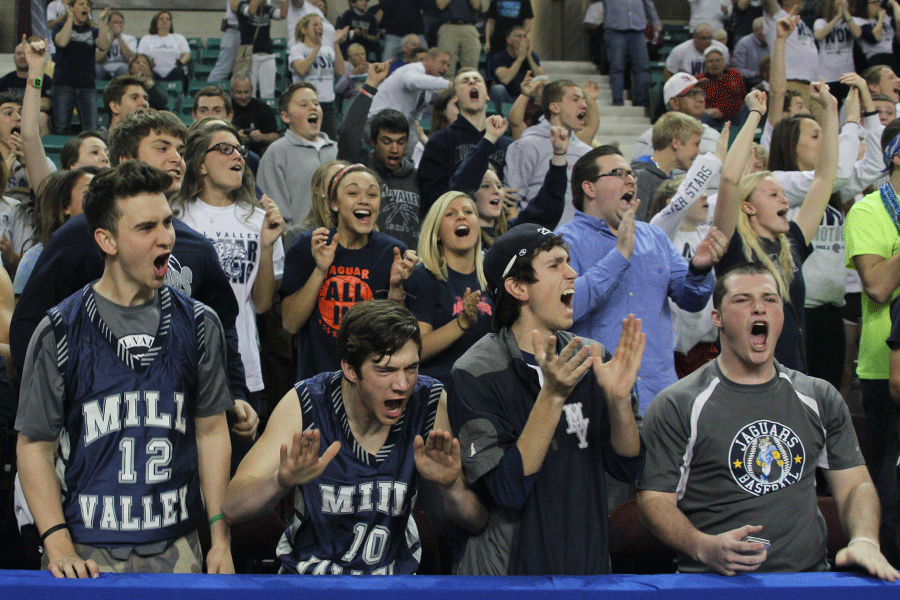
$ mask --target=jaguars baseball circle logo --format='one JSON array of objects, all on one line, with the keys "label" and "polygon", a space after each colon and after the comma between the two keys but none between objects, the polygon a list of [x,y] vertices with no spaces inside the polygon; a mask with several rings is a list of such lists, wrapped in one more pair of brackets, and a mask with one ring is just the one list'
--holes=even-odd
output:
[{"label": "jaguars baseball circle logo", "polygon": [[784,488],[799,481],[802,475],[805,462],[805,453],[801,439],[790,428],[779,423],[765,420],[759,420],[744,427],[737,433],[731,445],[729,461],[732,475],[737,484],[750,493],[757,496]]}]

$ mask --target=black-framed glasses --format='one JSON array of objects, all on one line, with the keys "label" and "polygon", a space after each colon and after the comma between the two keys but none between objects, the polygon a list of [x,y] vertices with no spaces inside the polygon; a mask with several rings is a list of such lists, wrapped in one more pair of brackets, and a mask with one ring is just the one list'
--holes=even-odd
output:
[{"label": "black-framed glasses", "polygon": [[226,142],[222,142],[212,146],[207,150],[207,154],[214,151],[217,151],[224,155],[230,155],[236,150],[240,156],[246,158],[248,154],[248,148],[244,145],[234,145]]},{"label": "black-framed glasses", "polygon": [[597,179],[605,177],[616,177],[620,179],[625,180],[629,177],[636,179],[634,171],[624,168],[616,168],[604,173],[599,175]]}]

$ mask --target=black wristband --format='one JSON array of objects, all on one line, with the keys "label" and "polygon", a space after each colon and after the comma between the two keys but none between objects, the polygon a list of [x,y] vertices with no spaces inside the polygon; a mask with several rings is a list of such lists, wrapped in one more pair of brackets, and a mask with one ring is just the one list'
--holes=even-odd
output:
[{"label": "black wristband", "polygon": [[39,538],[41,544],[43,545],[47,537],[56,532],[62,529],[68,529],[68,523],[61,523],[47,529]]},{"label": "black wristband", "polygon": [[697,276],[705,276],[711,272],[713,268],[712,266],[707,268],[701,269],[694,266],[692,262],[689,262],[689,270],[690,274]]},{"label": "black wristband", "polygon": [[875,111],[865,111],[861,113],[862,117],[866,117],[873,116],[878,114],[878,110],[873,110]]}]

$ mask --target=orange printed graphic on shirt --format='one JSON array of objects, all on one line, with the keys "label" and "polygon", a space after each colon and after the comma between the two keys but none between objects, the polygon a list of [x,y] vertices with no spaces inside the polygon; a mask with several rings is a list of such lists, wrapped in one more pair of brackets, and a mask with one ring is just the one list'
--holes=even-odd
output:
[{"label": "orange printed graphic on shirt", "polygon": [[319,322],[323,329],[336,338],[338,333],[343,315],[356,303],[372,299],[374,294],[367,282],[369,270],[350,267],[338,267],[332,266],[329,270],[328,278],[324,281],[318,295]]}]

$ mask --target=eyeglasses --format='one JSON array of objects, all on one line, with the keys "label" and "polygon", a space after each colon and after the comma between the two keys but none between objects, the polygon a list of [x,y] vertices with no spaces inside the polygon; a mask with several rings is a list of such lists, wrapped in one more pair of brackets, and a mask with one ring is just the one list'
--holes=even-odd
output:
[{"label": "eyeglasses", "polygon": [[240,156],[246,158],[248,154],[248,150],[246,146],[242,145],[235,145],[225,142],[217,143],[207,150],[207,154],[214,151],[217,151],[224,155],[230,155],[236,150]]},{"label": "eyeglasses", "polygon": [[629,178],[636,179],[634,171],[624,168],[616,168],[604,173],[599,175],[597,179],[605,177],[616,177],[623,180],[627,180]]}]

